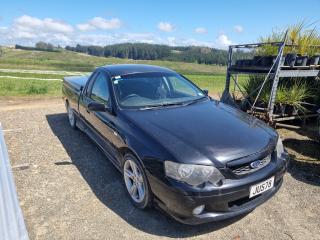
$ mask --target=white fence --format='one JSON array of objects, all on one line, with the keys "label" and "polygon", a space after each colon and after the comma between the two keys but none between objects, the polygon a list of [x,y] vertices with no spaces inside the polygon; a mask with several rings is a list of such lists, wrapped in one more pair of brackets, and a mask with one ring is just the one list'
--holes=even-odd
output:
[{"label": "white fence", "polygon": [[21,209],[19,203],[17,195],[10,163],[7,150],[4,139],[4,135],[2,129],[1,122],[0,125],[0,240],[28,240],[28,234],[25,225]]}]

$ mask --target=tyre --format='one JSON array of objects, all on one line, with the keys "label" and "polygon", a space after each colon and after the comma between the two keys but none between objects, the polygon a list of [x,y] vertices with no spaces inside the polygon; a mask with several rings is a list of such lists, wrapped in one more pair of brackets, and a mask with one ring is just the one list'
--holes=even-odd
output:
[{"label": "tyre", "polygon": [[149,208],[151,204],[152,194],[146,175],[142,166],[135,156],[131,154],[126,154],[124,157],[124,161],[122,170],[124,181],[125,186],[128,194],[133,205],[141,209]]},{"label": "tyre", "polygon": [[68,103],[66,103],[68,117],[69,123],[71,127],[71,128],[76,129],[76,119],[74,113],[72,109]]}]

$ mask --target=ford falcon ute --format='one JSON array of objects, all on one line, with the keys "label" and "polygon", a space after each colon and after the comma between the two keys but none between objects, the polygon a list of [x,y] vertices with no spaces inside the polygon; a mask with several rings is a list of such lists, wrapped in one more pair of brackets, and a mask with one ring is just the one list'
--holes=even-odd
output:
[{"label": "ford falcon ute", "polygon": [[66,106],[69,123],[72,128],[81,130],[98,145],[106,156],[122,174],[124,187],[132,203],[138,208],[143,209],[153,206],[159,207],[180,222],[187,224],[196,224],[227,219],[250,212],[273,196],[281,186],[288,161],[288,155],[283,146],[281,139],[275,130],[256,118],[241,111],[209,97],[207,91],[201,89],[181,74],[163,67],[135,64],[99,66],[90,76],[65,77],[63,83],[63,100]]}]

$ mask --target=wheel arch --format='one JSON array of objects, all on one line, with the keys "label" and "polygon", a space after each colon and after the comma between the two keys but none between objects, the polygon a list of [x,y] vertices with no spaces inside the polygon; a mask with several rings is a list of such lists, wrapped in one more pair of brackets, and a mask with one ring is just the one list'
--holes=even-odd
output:
[{"label": "wheel arch", "polygon": [[142,160],[139,156],[133,149],[128,146],[123,146],[118,149],[118,150],[121,156],[121,161],[120,163],[121,171],[124,163],[124,156],[127,154],[132,154],[137,159],[144,169],[145,169],[145,168],[144,164]]}]

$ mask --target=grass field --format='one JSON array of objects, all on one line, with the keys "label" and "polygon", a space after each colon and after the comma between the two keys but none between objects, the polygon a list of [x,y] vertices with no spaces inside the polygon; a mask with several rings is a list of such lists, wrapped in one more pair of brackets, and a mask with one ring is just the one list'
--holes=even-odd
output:
[{"label": "grass field", "polygon": [[34,95],[55,96],[61,96],[61,81],[55,81],[37,80],[11,79],[3,78],[1,79],[0,80],[0,96],[25,96]]},{"label": "grass field", "polygon": [[[5,48],[0,58],[0,96],[23,96],[32,95],[61,96],[61,81],[54,81],[51,79],[61,79],[66,75],[74,75],[85,74],[95,69],[95,67],[107,64],[132,63],[139,63],[157,65],[171,68],[183,74],[203,89],[208,89],[210,93],[217,95],[221,94],[224,88],[225,82],[225,67],[192,63],[175,62],[165,61],[138,61],[127,59],[96,57],[78,53],[65,51],[59,52],[48,52],[20,50]],[[239,79],[240,85],[247,77],[242,75]]]},{"label": "grass field", "polygon": [[167,67],[184,74],[225,74],[225,67],[223,66],[206,65],[202,64],[165,61],[141,60],[137,60],[114,58],[109,58],[90,56],[85,54],[67,51],[57,52],[31,51],[3,48],[3,53],[0,57],[0,69],[35,69],[50,70],[73,71],[83,71],[88,72],[93,71],[95,67],[110,64],[136,63],[156,65]]},{"label": "grass field", "polygon": [[[0,78],[0,96],[19,96],[36,95],[57,96],[61,96],[61,86],[62,82],[58,80],[38,80],[22,79]],[[208,89],[210,93],[217,95],[221,94],[224,88],[225,84],[225,76],[221,75],[214,76],[204,75],[184,75],[191,80],[202,89]],[[238,83],[245,81],[245,78],[240,78]],[[35,73],[32,77],[38,77]],[[233,86],[231,84],[231,89]]]}]

